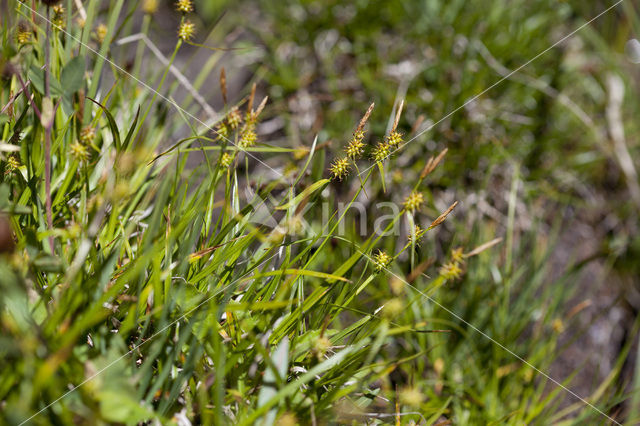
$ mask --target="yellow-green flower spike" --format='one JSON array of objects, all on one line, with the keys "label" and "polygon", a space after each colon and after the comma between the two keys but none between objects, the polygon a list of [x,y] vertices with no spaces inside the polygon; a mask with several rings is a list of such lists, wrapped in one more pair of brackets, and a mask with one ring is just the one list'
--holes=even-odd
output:
[{"label": "yellow-green flower spike", "polygon": [[176,10],[184,14],[185,13],[187,13],[192,12],[194,10],[193,3],[191,0],[178,0],[176,4]]},{"label": "yellow-green flower spike", "polygon": [[413,212],[420,209],[420,208],[424,202],[424,197],[422,193],[415,191],[413,191],[405,200],[403,204],[405,209],[408,211]]},{"label": "yellow-green flower spike", "polygon": [[334,161],[328,170],[331,172],[333,178],[338,178],[336,179],[341,180],[349,174],[349,170],[350,166],[349,162],[347,158],[341,158]]},{"label": "yellow-green flower spike", "polygon": [[382,271],[384,269],[391,263],[392,259],[386,252],[382,251],[378,251],[377,253],[373,255],[373,261],[375,266],[375,270],[378,272]]},{"label": "yellow-green flower spike", "polygon": [[195,34],[195,24],[187,20],[183,21],[185,22],[182,22],[179,28],[178,35],[179,38],[184,41],[188,41],[192,39]]}]

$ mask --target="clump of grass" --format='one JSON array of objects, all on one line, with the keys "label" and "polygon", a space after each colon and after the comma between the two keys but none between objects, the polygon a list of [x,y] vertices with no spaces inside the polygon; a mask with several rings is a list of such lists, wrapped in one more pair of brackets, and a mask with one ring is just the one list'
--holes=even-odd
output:
[{"label": "clump of grass", "polygon": [[[457,233],[460,245],[476,249],[455,249],[438,270],[429,258],[436,252],[435,227],[448,224],[456,202],[440,214],[426,181],[447,151],[429,159],[410,189],[405,181],[401,193],[410,195],[382,229],[388,232],[401,223],[410,227],[409,237],[373,232],[358,233],[349,214],[364,193],[372,201],[386,196],[375,184],[372,164],[382,173],[395,167],[391,155],[368,157],[365,128],[374,108],[372,103],[332,165],[325,166],[326,152],[315,141],[303,151],[267,143],[258,138],[260,118],[269,111],[266,97],[254,108],[256,85],[243,98],[229,105],[224,71],[220,79],[225,109],[215,127],[198,122],[199,106],[189,98],[169,112],[157,99],[172,100],[182,86],[167,79],[179,48],[194,35],[190,29],[179,37],[170,60],[162,67],[141,66],[145,59],[139,50],[131,67],[135,76],[113,65],[124,58],[112,42],[130,28],[121,13],[145,12],[144,32],[158,4],[115,1],[102,13],[96,0],[85,3],[87,17],[82,29],[76,24],[43,33],[43,9],[17,2],[3,33],[3,49],[11,63],[2,79],[1,106],[0,208],[9,220],[0,219],[0,354],[5,363],[0,375],[0,414],[6,423],[128,423],[189,421],[201,424],[351,420],[402,417],[416,420],[469,422],[550,420],[559,412],[542,381],[535,384],[529,367],[492,348],[489,341],[471,338],[469,324],[486,325],[494,338],[532,355],[529,361],[545,369],[550,359],[541,355],[558,343],[545,328],[526,343],[517,338],[531,325],[529,301],[541,291],[558,305],[566,293],[544,284],[542,252],[509,279],[535,274],[536,285],[512,307],[502,281],[486,285],[488,271],[504,271],[505,265],[489,251],[493,232],[485,228]],[[392,126],[380,143],[389,155],[402,144],[400,102]],[[266,168],[292,163],[295,183],[283,176],[269,177]],[[436,293],[468,322],[458,321],[428,300]],[[98,28],[98,18],[107,23],[95,41],[101,56],[87,48],[89,28]],[[181,30],[193,8],[191,2],[177,2]],[[488,301],[502,303],[509,316],[493,319]],[[23,24],[35,29],[36,40],[25,41]],[[503,373],[487,378],[482,370],[488,364]],[[575,409],[582,418],[592,418],[588,410]],[[555,304],[546,310],[550,317],[559,311]],[[359,179],[348,179],[351,166]],[[268,221],[260,207],[268,206]]]}]

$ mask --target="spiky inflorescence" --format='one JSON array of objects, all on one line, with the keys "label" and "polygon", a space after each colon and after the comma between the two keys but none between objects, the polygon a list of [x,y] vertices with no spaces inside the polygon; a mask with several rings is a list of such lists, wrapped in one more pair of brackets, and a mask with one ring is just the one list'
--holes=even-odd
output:
[{"label": "spiky inflorescence", "polygon": [[379,250],[378,252],[373,255],[373,261],[375,266],[375,270],[378,272],[382,271],[384,269],[391,263],[392,259],[386,252]]},{"label": "spiky inflorescence", "polygon": [[391,148],[387,143],[379,142],[372,152],[372,159],[377,162],[380,163],[386,159],[391,153]]},{"label": "spiky inflorescence", "polygon": [[215,130],[214,133],[221,139],[227,139],[229,134],[229,126],[223,121],[217,125]]},{"label": "spiky inflorescence", "polygon": [[238,128],[242,122],[242,117],[237,107],[233,107],[229,112],[226,119],[228,125],[231,130],[234,130]]},{"label": "spiky inflorescence", "polygon": [[349,170],[350,166],[347,158],[341,158],[335,160],[331,165],[329,169],[332,175],[332,177],[341,180],[349,174]]},{"label": "spiky inflorescence", "polygon": [[463,247],[458,247],[460,248],[452,249],[451,254],[452,261],[456,263],[460,263],[463,262],[464,258]]},{"label": "spiky inflorescence", "polygon": [[398,147],[403,141],[402,136],[399,132],[395,131],[393,131],[387,136],[386,141],[388,145],[394,148]]},{"label": "spiky inflorescence", "polygon": [[364,151],[364,144],[362,141],[362,137],[357,137],[354,133],[354,136],[345,150],[348,158],[355,160],[361,157]]},{"label": "spiky inflorescence", "polygon": [[194,10],[193,3],[191,0],[178,0],[176,4],[176,10],[184,14],[185,13],[189,13],[193,11]]},{"label": "spiky inflorescence", "polygon": [[32,33],[30,29],[28,24],[22,22],[18,24],[18,25],[16,33],[16,40],[18,44],[25,44],[29,42],[31,38]]},{"label": "spiky inflorescence", "polygon": [[64,29],[66,24],[64,13],[65,13],[65,10],[63,6],[58,4],[59,5],[56,5],[52,8],[53,14],[52,20],[51,21],[54,27],[57,28]]},{"label": "spiky inflorescence", "polygon": [[6,163],[5,173],[6,175],[10,174],[14,172],[20,167],[20,163],[18,159],[17,159],[15,155],[12,155],[7,158]]},{"label": "spiky inflorescence", "polygon": [[179,28],[178,35],[179,38],[184,41],[188,41],[192,39],[195,34],[195,24],[188,20],[185,20],[185,21],[181,23]]},{"label": "spiky inflorescence", "polygon": [[253,146],[257,141],[257,135],[253,126],[244,126],[246,127],[242,130],[238,144],[240,148],[247,148]]},{"label": "spiky inflorescence", "polygon": [[439,272],[442,277],[448,280],[458,278],[462,274],[462,270],[457,262],[451,262],[446,264],[441,267]]},{"label": "spiky inflorescence", "polygon": [[227,168],[230,166],[233,160],[233,156],[231,154],[227,153],[223,153],[222,157],[221,155],[220,163],[222,167]]},{"label": "spiky inflorescence", "polygon": [[412,231],[408,236],[408,244],[411,245],[419,245],[420,240],[424,235],[426,232],[426,230],[422,229],[419,225],[415,224]]},{"label": "spiky inflorescence", "polygon": [[421,206],[424,202],[424,197],[422,193],[415,191],[413,191],[405,200],[403,204],[405,209],[408,211],[413,212],[420,209]]},{"label": "spiky inflorescence", "polygon": [[70,154],[74,159],[80,162],[87,161],[90,155],[88,150],[86,146],[81,143],[77,141],[69,145]]}]

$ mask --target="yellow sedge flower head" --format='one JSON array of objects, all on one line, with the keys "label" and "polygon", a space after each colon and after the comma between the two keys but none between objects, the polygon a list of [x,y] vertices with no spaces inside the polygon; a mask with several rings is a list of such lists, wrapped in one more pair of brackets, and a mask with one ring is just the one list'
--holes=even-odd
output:
[{"label": "yellow sedge flower head", "polygon": [[69,148],[71,156],[76,160],[80,162],[87,161],[90,155],[88,150],[86,146],[77,141],[72,143]]},{"label": "yellow sedge flower head", "polygon": [[222,167],[227,168],[231,165],[232,162],[234,157],[231,154],[227,153],[223,153],[223,154],[220,160],[220,163]]},{"label": "yellow sedge flower head", "polygon": [[458,263],[462,262],[464,257],[463,250],[462,246],[458,248],[454,249],[453,249],[451,253],[451,257],[453,262]]},{"label": "yellow sedge flower head", "polygon": [[181,23],[179,28],[178,35],[179,38],[184,41],[188,41],[192,39],[195,34],[195,24],[188,20],[185,20],[185,21]]},{"label": "yellow sedge flower head", "polygon": [[143,12],[147,14],[153,14],[157,11],[158,7],[158,0],[144,0],[143,7]]},{"label": "yellow sedge flower head", "polygon": [[176,4],[176,10],[184,14],[185,13],[187,13],[192,12],[194,10],[193,3],[191,0],[178,0]]},{"label": "yellow sedge flower head", "polygon": [[350,166],[349,162],[347,158],[341,158],[335,160],[331,165],[329,169],[332,175],[332,178],[336,178],[339,180],[341,180],[349,174],[349,170]]},{"label": "yellow sedge flower head", "polygon": [[104,23],[100,23],[96,28],[94,33],[94,37],[98,43],[102,43],[105,39],[107,35],[108,31],[107,27]]},{"label": "yellow sedge flower head", "polygon": [[424,235],[426,232],[426,230],[422,229],[419,225],[415,224],[412,231],[408,236],[408,244],[412,246],[415,240],[415,246],[419,245],[420,240]]},{"label": "yellow sedge flower head", "polygon": [[462,273],[462,270],[457,262],[451,262],[442,266],[439,271],[440,275],[447,280],[456,279],[460,277]]},{"label": "yellow sedge flower head", "polygon": [[252,126],[244,128],[240,136],[240,139],[238,145],[242,148],[247,148],[255,145],[257,141],[257,135],[255,131]]},{"label": "yellow sedge flower head", "polygon": [[32,33],[27,23],[22,22],[18,24],[18,25],[16,33],[16,40],[18,44],[25,44],[29,42],[31,38]]},{"label": "yellow sedge flower head", "polygon": [[229,134],[229,129],[228,125],[224,122],[220,122],[217,126],[215,132],[216,135],[221,139],[227,139]]},{"label": "yellow sedge flower head", "polygon": [[234,130],[238,128],[242,122],[242,117],[237,107],[233,107],[229,112],[227,115],[227,123],[230,129]]},{"label": "yellow sedge flower head", "polygon": [[349,159],[355,160],[359,158],[363,154],[364,150],[364,144],[361,139],[354,138],[350,142],[345,151]]},{"label": "yellow sedge flower head", "polygon": [[386,142],[392,147],[395,148],[403,142],[402,136],[399,132],[395,131],[392,131],[387,138]]},{"label": "yellow sedge flower head", "polygon": [[56,5],[52,8],[53,14],[52,20],[51,21],[54,27],[61,28],[59,29],[64,29],[66,23],[64,14],[65,10],[63,6],[58,4],[59,5]]},{"label": "yellow sedge flower head", "polygon": [[373,261],[375,266],[375,270],[378,272],[382,271],[384,269],[391,263],[392,259],[386,252],[380,250],[375,254],[373,256]]},{"label": "yellow sedge flower head", "polygon": [[84,144],[89,144],[93,142],[96,133],[94,128],[89,126],[83,128],[80,134],[80,141]]},{"label": "yellow sedge flower head", "polygon": [[5,170],[5,176],[14,172],[20,167],[20,163],[18,159],[17,159],[15,155],[12,155],[7,158],[6,162],[7,162]]},{"label": "yellow sedge flower head", "polygon": [[385,160],[391,153],[391,148],[388,144],[381,142],[377,144],[372,153],[372,159],[377,162],[381,162]]},{"label": "yellow sedge flower head", "polygon": [[421,206],[424,202],[424,197],[422,193],[415,191],[413,191],[405,200],[403,204],[405,209],[408,211],[413,212],[420,209]]}]

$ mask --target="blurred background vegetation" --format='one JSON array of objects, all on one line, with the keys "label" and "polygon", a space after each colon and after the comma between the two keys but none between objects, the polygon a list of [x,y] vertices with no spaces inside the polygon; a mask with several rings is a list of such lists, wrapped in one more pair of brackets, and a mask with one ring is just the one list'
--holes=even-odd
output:
[{"label": "blurred background vegetation", "polygon": [[[638,138],[639,53],[634,49],[640,26],[638,3],[627,0],[552,49],[546,49],[614,4],[606,1],[509,0],[265,1],[197,0],[190,18],[197,26],[194,42],[226,51],[185,44],[176,50],[174,64],[216,110],[227,110],[217,81],[222,65],[226,70],[229,104],[245,102],[255,82],[259,98],[270,96],[257,128],[263,150],[255,154],[272,168],[297,176],[317,135],[319,147],[301,181],[307,187],[327,174],[326,168],[348,141],[369,103],[377,103],[368,125],[368,143],[373,144],[392,127],[394,107],[406,102],[399,127],[408,142],[365,186],[369,225],[376,219],[375,203],[386,201],[401,203],[429,158],[448,148],[445,160],[427,180],[425,216],[433,219],[456,200],[461,203],[437,232],[429,232],[413,256],[399,256],[393,270],[442,305],[435,304],[387,274],[376,274],[363,262],[344,275],[355,282],[374,283],[359,293],[340,288],[314,299],[322,285],[317,278],[297,281],[290,295],[284,280],[262,282],[284,305],[259,305],[269,298],[267,290],[238,290],[211,300],[204,311],[164,333],[166,324],[197,304],[216,281],[230,283],[262,268],[263,257],[239,254],[247,248],[276,250],[247,227],[237,229],[220,209],[220,226],[200,231],[199,198],[210,190],[230,205],[242,186],[278,192],[276,180],[265,166],[246,156],[237,163],[237,176],[227,173],[215,151],[180,153],[153,169],[142,168],[144,161],[191,135],[214,137],[176,111],[113,66],[106,66],[98,94],[109,94],[112,113],[124,133],[137,122],[136,105],[152,108],[131,156],[138,158],[139,172],[121,172],[130,192],[151,193],[122,205],[122,212],[151,211],[139,247],[111,221],[73,282],[59,271],[74,260],[73,213],[60,208],[56,225],[62,242],[57,255],[46,252],[43,202],[33,201],[35,214],[12,219],[20,253],[30,253],[23,263],[15,255],[2,261],[2,353],[12,368],[4,371],[0,399],[4,421],[16,424],[134,347],[142,368],[133,360],[119,361],[101,378],[33,420],[43,424],[70,421],[132,422],[150,419],[179,422],[251,422],[267,413],[265,421],[393,423],[401,412],[401,424],[604,424],[609,420],[488,339],[494,339],[619,422],[632,425],[640,419],[640,374],[635,366],[640,304]],[[121,40],[141,31],[170,59],[180,18],[173,1],[159,2],[153,15],[141,12],[146,2],[111,2],[90,2],[97,23],[108,23],[111,42],[87,37],[112,60],[201,118],[202,109],[171,74],[163,86],[164,67],[146,47]],[[313,240],[313,269],[332,274],[365,243],[355,222],[347,222],[346,232],[319,249]],[[3,64],[42,65],[41,47],[14,49],[13,32],[29,13],[16,14],[17,2],[9,2],[3,25]],[[163,299],[156,295],[157,312],[136,310],[136,299],[164,287],[157,271],[172,246],[180,275],[194,287],[164,288]],[[460,277],[434,286],[458,246],[466,252],[500,236],[501,244],[463,262]],[[87,221],[77,223],[84,237],[100,210],[88,201],[99,196],[109,200],[117,185],[87,185]],[[353,175],[348,181],[330,183],[319,199],[346,203],[361,186]],[[7,206],[27,202],[35,181],[24,182],[5,174]],[[119,296],[112,313],[98,315],[106,282],[123,284],[122,274],[135,279]],[[347,358],[326,366],[323,377],[288,390],[302,374],[321,365],[322,355],[343,350]],[[210,264],[187,261],[187,255],[208,245],[226,243]],[[110,141],[110,126],[99,107],[91,105],[98,140]],[[247,305],[233,322],[220,317],[230,297],[241,296]],[[376,248],[398,253],[408,232],[404,222],[401,236],[382,239]],[[61,36],[60,67],[79,49],[75,41]],[[62,158],[56,164],[59,183],[76,175]],[[18,81],[7,72],[3,78],[2,106]],[[60,337],[79,317],[73,349]],[[5,142],[15,129],[17,119],[3,119]],[[321,215],[314,211],[304,219],[318,230]],[[132,345],[157,336],[157,344],[141,349]],[[78,281],[73,291],[51,290],[54,286]],[[38,383],[33,371],[46,372],[51,384]],[[71,12],[70,23],[79,15],[71,1],[63,1]],[[41,141],[42,133],[28,131],[25,140]],[[97,58],[85,49],[90,71]],[[239,247],[236,239],[247,229],[249,237]],[[39,156],[22,147],[22,159]],[[103,173],[99,162],[86,176]],[[222,261],[230,257],[239,264],[231,268]],[[276,402],[265,403],[273,394],[285,396]],[[59,143],[65,145],[75,138],[66,134]],[[510,73],[535,57],[520,73]],[[223,362],[222,380],[214,374]]]}]

